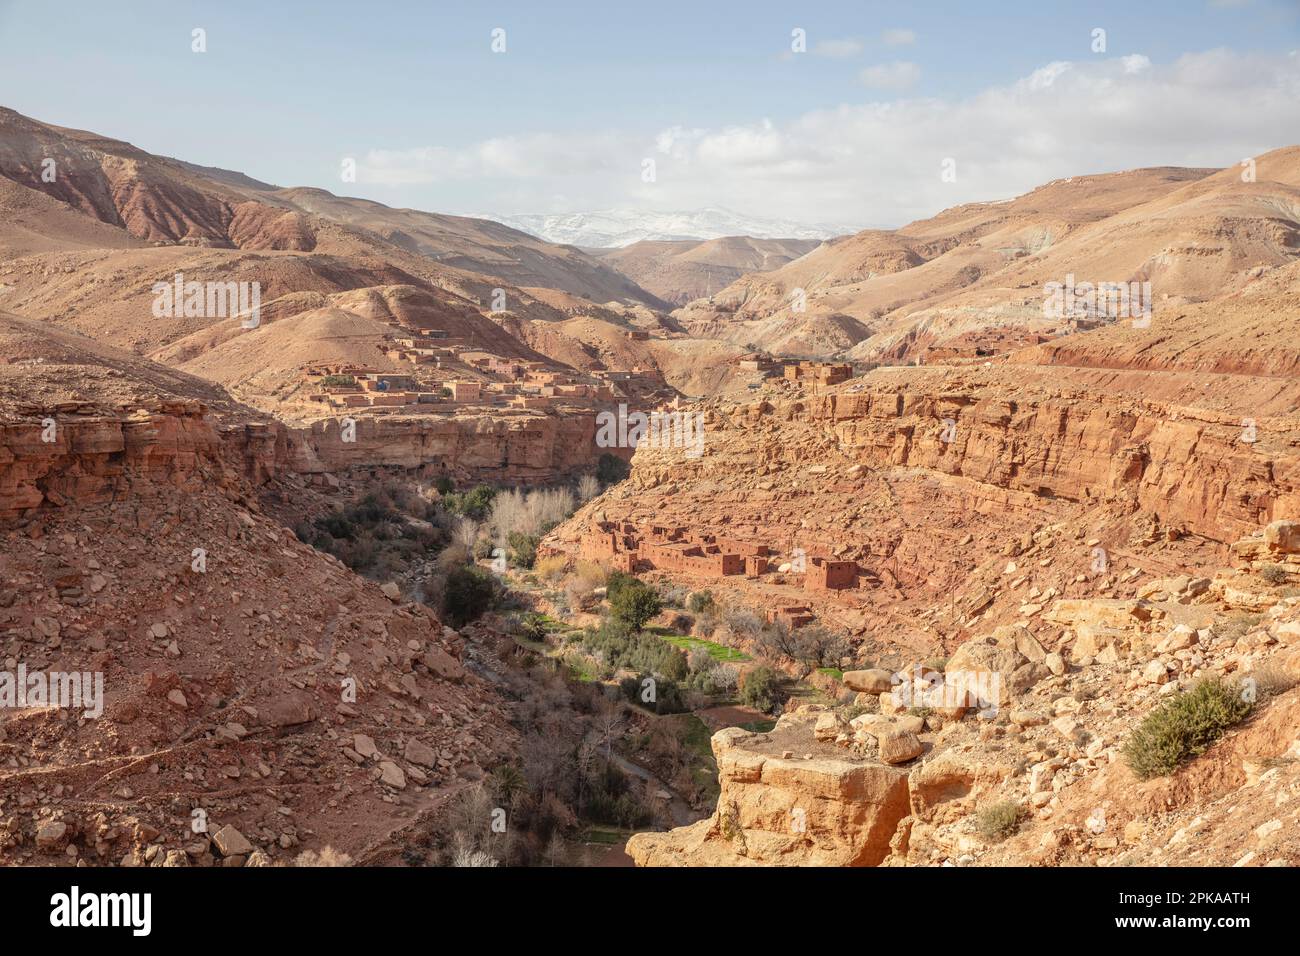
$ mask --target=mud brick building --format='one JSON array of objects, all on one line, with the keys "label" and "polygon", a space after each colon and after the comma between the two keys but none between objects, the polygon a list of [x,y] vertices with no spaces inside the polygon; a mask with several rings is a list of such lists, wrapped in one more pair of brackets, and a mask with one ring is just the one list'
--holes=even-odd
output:
[{"label": "mud brick building", "polygon": [[815,556],[810,558],[805,578],[805,589],[810,590],[836,590],[852,588],[857,585],[858,569],[856,562]]}]

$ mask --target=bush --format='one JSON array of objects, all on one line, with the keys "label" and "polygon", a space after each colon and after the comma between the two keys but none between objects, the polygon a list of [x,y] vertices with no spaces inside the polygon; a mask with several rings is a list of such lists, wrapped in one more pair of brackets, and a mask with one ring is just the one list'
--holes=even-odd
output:
[{"label": "bush", "polygon": [[682,680],[687,677],[688,668],[685,654],[674,646],[654,636],[634,632],[626,623],[613,619],[602,622],[599,628],[587,630],[582,637],[583,648],[588,654],[613,669],[625,669],[654,675],[658,679]]},{"label": "bush", "polygon": [[520,622],[520,635],[526,639],[536,642],[545,642],[549,632],[545,615],[534,612],[524,614]]},{"label": "bush", "polygon": [[1279,565],[1273,564],[1263,568],[1260,573],[1262,578],[1268,583],[1274,585],[1281,585],[1287,583],[1289,579],[1289,575],[1285,568]]},{"label": "bush", "polygon": [[622,585],[610,602],[611,612],[614,618],[626,623],[635,630],[642,630],[647,622],[659,614],[663,608],[663,602],[657,591],[651,587],[634,579],[629,583]]},{"label": "bush", "polygon": [[715,606],[714,596],[710,590],[699,591],[693,592],[688,596],[686,604],[687,609],[691,612],[698,615],[707,611],[712,611]]},{"label": "bush", "polygon": [[976,818],[977,831],[985,838],[992,841],[1001,841],[1013,834],[1019,827],[1023,812],[1019,804],[1012,800],[1002,800],[986,806],[978,811]]},{"label": "bush", "polygon": [[509,533],[508,542],[515,565],[524,568],[532,568],[536,561],[537,548],[540,543],[540,536],[533,534],[527,534],[514,531]]},{"label": "bush", "polygon": [[440,496],[445,496],[453,492],[455,488],[455,483],[449,476],[441,476],[434,480],[434,487]]},{"label": "bush", "polygon": [[487,485],[479,485],[468,492],[462,493],[450,493],[444,496],[443,501],[446,508],[450,511],[480,521],[487,517],[497,490]]},{"label": "bush", "polygon": [[356,379],[352,375],[331,374],[323,377],[320,384],[325,387],[352,387],[357,385]]},{"label": "bush", "polygon": [[[656,715],[663,715],[686,712],[689,708],[683,698],[680,688],[676,681],[663,676],[650,678],[650,675],[639,674],[635,677],[624,678],[619,685],[624,696],[629,702],[641,707],[651,709]],[[644,700],[647,679],[654,679],[654,702]]]},{"label": "bush", "polygon": [[567,567],[567,559],[562,555],[552,555],[548,557],[537,559],[533,566],[542,580],[553,583],[562,577]]},{"label": "bush", "polygon": [[622,459],[610,453],[603,453],[600,458],[597,466],[596,477],[602,484],[607,486],[623,481],[630,472],[630,465]]},{"label": "bush", "polygon": [[1130,767],[1141,780],[1172,773],[1180,763],[1203,752],[1229,728],[1244,718],[1252,707],[1238,684],[1215,679],[1200,681],[1192,690],[1169,699],[1152,711],[1132,733],[1123,748],[1123,754]]},{"label": "bush", "polygon": [[451,626],[458,628],[479,617],[491,608],[496,599],[496,583],[491,573],[475,566],[464,565],[456,568],[448,573],[443,593],[442,611]]},{"label": "bush", "polygon": [[766,713],[771,711],[778,702],[779,675],[769,667],[759,666],[745,673],[741,680],[739,698],[742,703]]},{"label": "bush", "polygon": [[615,570],[608,572],[605,582],[607,600],[612,602],[623,588],[639,582],[634,576]]}]

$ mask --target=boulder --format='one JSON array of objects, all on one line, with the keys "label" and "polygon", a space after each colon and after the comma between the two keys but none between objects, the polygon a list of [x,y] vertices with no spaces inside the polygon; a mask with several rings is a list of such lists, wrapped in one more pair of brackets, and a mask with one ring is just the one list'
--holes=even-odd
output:
[{"label": "boulder", "polygon": [[917,735],[907,730],[895,729],[879,735],[877,739],[879,747],[878,754],[880,761],[891,764],[897,764],[906,762],[924,753],[924,747]]},{"label": "boulder", "polygon": [[852,690],[870,694],[878,694],[891,690],[896,682],[894,673],[888,670],[880,668],[849,671],[843,673],[842,681],[845,686]]}]

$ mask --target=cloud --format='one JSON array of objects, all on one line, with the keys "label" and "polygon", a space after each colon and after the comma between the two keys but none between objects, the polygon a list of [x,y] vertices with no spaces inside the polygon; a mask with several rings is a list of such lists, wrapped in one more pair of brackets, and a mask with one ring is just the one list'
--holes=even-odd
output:
[{"label": "cloud", "polygon": [[850,38],[821,41],[813,48],[813,53],[819,56],[833,58],[846,58],[858,55],[863,50],[863,45],[859,40]]},{"label": "cloud", "polygon": [[882,41],[887,45],[892,46],[901,46],[914,44],[916,40],[916,35],[914,30],[903,28],[886,29],[881,36]]},{"label": "cloud", "polygon": [[[445,193],[429,192],[424,208],[450,209],[466,180],[477,180],[475,205],[510,213],[579,211],[627,206],[672,210],[719,206],[751,215],[800,221],[898,225],[961,203],[1012,197],[1060,177],[1152,166],[1226,166],[1293,141],[1300,124],[1300,57],[1212,50],[1158,65],[1142,55],[1050,62],[1016,80],[957,98],[918,97],[891,92],[785,119],[769,118],[703,128],[688,126],[497,138],[461,147],[436,146],[405,151],[371,151],[359,165],[359,181],[392,184],[453,182]],[[655,183],[641,181],[641,160],[656,159]],[[956,161],[956,182],[943,182],[940,166],[947,157]],[[412,206],[406,186],[400,194],[384,195]]]},{"label": "cloud", "polygon": [[864,69],[860,75],[861,81],[869,87],[894,90],[905,90],[915,85],[920,76],[920,68],[914,63],[903,61],[881,64]]}]

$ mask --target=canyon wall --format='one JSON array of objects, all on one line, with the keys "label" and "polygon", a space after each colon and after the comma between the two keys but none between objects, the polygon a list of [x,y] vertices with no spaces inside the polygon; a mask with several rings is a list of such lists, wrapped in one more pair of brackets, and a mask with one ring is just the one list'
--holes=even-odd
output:
[{"label": "canyon wall", "polygon": [[220,423],[197,401],[165,401],[131,413],[79,408],[55,416],[52,434],[39,418],[0,424],[0,520],[11,519],[41,505],[104,504],[128,494],[148,495],[163,486],[184,487],[195,482],[235,485],[244,478],[258,484],[283,474],[315,475],[365,467],[390,466],[419,472],[423,478],[446,474],[462,482],[534,482],[556,480],[580,470],[593,468],[602,450],[595,445],[595,424],[593,416],[527,415],[477,418],[357,420],[355,441],[345,442],[337,422],[321,423],[300,430],[275,422]]}]

